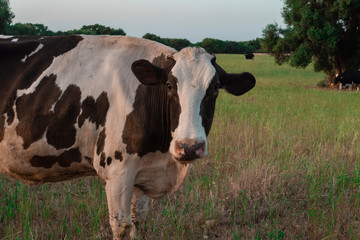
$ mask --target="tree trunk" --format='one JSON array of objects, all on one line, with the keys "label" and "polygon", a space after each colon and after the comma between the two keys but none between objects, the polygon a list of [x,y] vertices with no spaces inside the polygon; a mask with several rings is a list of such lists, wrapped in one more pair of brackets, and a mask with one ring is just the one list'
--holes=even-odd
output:
[{"label": "tree trunk", "polygon": [[335,72],[336,76],[339,74],[343,73],[346,70],[344,66],[344,61],[342,61],[342,56],[341,58],[339,53],[336,53],[335,56]]}]

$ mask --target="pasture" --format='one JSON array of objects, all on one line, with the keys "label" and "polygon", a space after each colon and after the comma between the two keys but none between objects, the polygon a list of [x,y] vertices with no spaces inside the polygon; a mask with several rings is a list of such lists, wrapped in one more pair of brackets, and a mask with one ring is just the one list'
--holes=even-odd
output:
[{"label": "pasture", "polygon": [[[181,190],[168,198],[150,201],[146,222],[140,225],[141,239],[360,239],[360,94],[356,92],[320,89],[315,85],[326,76],[321,73],[314,73],[312,65],[306,69],[295,69],[287,65],[277,66],[270,56],[255,56],[255,61],[246,61],[243,55],[218,55],[217,62],[228,72],[248,71],[257,78],[256,87],[242,97],[234,97],[222,91],[218,98],[213,126],[209,136],[209,156],[193,164],[192,170]],[[17,181],[0,176],[0,239],[111,239],[105,192],[100,180],[95,177],[32,187],[27,186]]]}]

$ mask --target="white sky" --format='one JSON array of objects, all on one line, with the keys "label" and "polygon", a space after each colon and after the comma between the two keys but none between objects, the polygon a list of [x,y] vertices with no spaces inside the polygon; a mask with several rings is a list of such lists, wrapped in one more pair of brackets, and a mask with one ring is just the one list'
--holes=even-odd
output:
[{"label": "white sky", "polygon": [[78,29],[85,25],[89,25],[97,23],[115,28],[122,28],[130,36],[141,37],[147,33],[152,33],[165,38],[186,38],[193,43],[201,41],[207,37],[225,40],[242,41],[251,40],[262,36],[262,31],[267,24],[276,22],[283,26],[281,14],[283,4],[282,0],[162,0],[10,0],[10,7],[15,16],[12,23],[21,22],[40,23],[46,25],[53,31]]}]

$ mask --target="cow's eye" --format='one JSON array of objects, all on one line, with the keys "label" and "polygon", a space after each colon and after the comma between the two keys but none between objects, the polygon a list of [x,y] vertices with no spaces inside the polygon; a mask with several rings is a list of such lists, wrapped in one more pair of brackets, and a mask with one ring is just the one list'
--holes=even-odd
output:
[{"label": "cow's eye", "polygon": [[216,83],[214,87],[213,92],[214,94],[218,94],[220,87],[220,83]]},{"label": "cow's eye", "polygon": [[168,83],[166,84],[169,91],[173,90],[172,89],[172,87],[170,83]]}]

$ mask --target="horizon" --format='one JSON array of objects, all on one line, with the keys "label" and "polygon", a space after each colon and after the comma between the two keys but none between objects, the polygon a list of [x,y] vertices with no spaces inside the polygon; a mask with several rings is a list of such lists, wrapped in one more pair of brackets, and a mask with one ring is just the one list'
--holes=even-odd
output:
[{"label": "horizon", "polygon": [[[235,0],[224,0],[220,3],[214,0],[200,0],[193,2],[186,0],[177,3],[167,2],[163,0],[155,0],[150,3],[144,0],[126,0],[121,2],[114,0],[99,1],[95,0],[79,0],[75,2],[69,0],[57,1],[49,0],[45,2],[41,0],[10,0],[10,7],[15,16],[12,23],[25,23],[42,24],[55,32],[79,29],[84,25],[101,24],[116,29],[120,28],[124,30],[127,36],[141,37],[148,33],[154,34],[164,38],[178,38],[187,39],[192,43],[200,42],[207,37],[227,41],[247,41],[262,37],[262,31],[268,24],[275,23],[282,24],[281,10],[283,5],[281,0],[246,0],[239,2]],[[42,5],[41,9],[46,9],[46,11],[39,11],[38,5]]]}]

